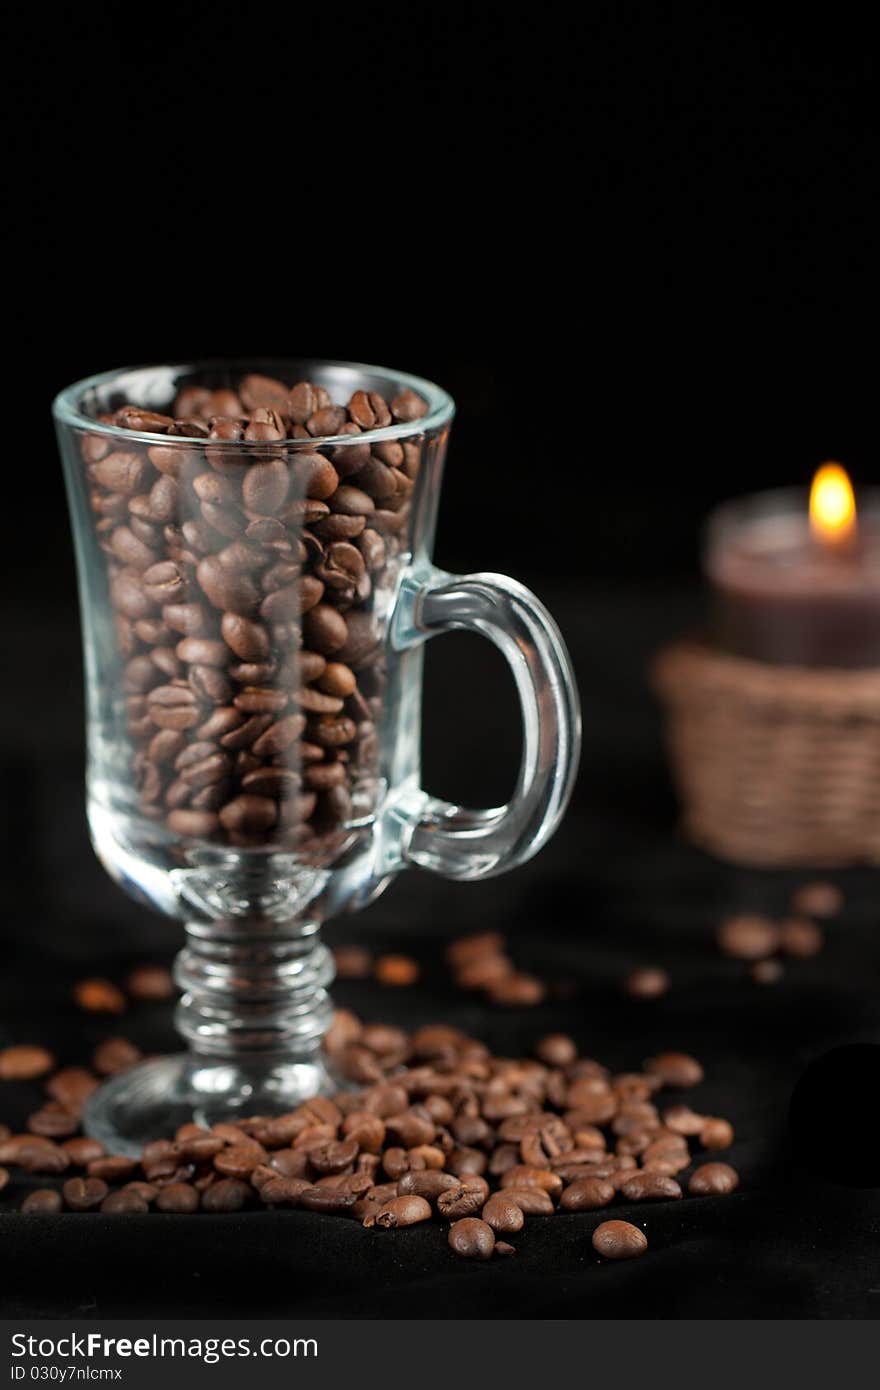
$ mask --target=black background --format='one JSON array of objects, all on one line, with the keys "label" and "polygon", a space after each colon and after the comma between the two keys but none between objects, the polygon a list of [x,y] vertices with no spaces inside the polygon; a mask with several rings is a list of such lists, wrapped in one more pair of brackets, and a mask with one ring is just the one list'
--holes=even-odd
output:
[{"label": "black background", "polygon": [[[137,12],[136,31],[118,8],[17,16],[5,74],[8,120],[8,367],[5,476],[4,607],[13,676],[2,685],[2,764],[10,855],[0,1038],[49,1037],[71,1061],[102,1031],[71,1010],[70,982],[96,967],[118,977],[133,960],[170,954],[177,932],[122,899],[89,855],[82,816],[79,672],[72,560],[48,406],[55,391],[77,377],[121,364],[202,356],[322,355],[383,363],[438,379],[458,400],[435,556],[445,568],[509,570],[549,599],[573,651],[587,716],[584,768],[567,824],[542,858],[506,881],[464,887],[409,875],[356,924],[378,948],[397,946],[423,956],[426,983],[404,998],[350,985],[339,997],[371,1017],[449,1017],[512,1052],[558,1024],[615,1066],[635,1066],[652,1047],[693,1046],[710,1066],[703,1104],[735,1118],[744,1191],[733,1200],[652,1211],[652,1261],[604,1271],[590,1255],[588,1218],[536,1226],[518,1261],[479,1271],[454,1267],[437,1233],[414,1232],[410,1252],[295,1213],[290,1243],[277,1242],[265,1218],[190,1223],[170,1254],[165,1217],[133,1239],[96,1217],[87,1252],[75,1229],[2,1217],[18,1280],[14,1313],[276,1312],[574,1316],[868,1316],[876,1300],[877,1194],[815,1184],[786,1146],[785,1106],[806,1061],[833,1044],[874,1037],[872,876],[848,878],[846,927],[821,961],[793,968],[779,991],[756,992],[711,946],[718,914],[739,906],[784,910],[792,876],[735,874],[680,845],[645,666],[661,641],[699,620],[697,525],[714,501],[755,487],[806,481],[821,458],[840,457],[865,484],[874,478],[869,86],[872,56],[867,34],[843,7],[815,22],[793,7],[705,6],[698,15],[624,5],[546,6],[514,19],[507,8],[325,12],[186,6]],[[447,638],[429,653],[425,781],[437,793],[485,805],[507,794],[517,753],[517,712],[499,658],[474,640]],[[439,959],[449,932],[489,924],[510,931],[524,964],[579,981],[574,1002],[533,1015],[492,1015],[451,991]],[[669,965],[676,988],[659,1006],[621,1005],[615,986],[626,969],[647,959]],[[146,1048],[169,1046],[168,1016],[155,1009],[124,1023]],[[233,1245],[250,1267],[245,1289],[227,1255]]]}]

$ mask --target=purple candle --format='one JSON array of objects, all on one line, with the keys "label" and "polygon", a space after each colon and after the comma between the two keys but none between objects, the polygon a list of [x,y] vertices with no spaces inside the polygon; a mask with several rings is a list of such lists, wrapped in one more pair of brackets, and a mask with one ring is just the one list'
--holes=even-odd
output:
[{"label": "purple candle", "polygon": [[712,629],[717,645],[736,655],[771,664],[847,668],[880,667],[880,489],[861,495],[858,513],[849,480],[839,465],[827,464],[817,472],[809,498],[798,489],[763,493],[721,506],[708,521],[705,566],[712,593]]}]

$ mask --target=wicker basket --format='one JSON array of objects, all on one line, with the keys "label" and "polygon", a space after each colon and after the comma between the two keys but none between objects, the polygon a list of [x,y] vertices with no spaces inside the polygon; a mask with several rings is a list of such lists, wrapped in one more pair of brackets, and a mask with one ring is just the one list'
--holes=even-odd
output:
[{"label": "wicker basket", "polygon": [[653,682],[666,707],[667,733],[672,770],[683,806],[685,832],[696,844],[725,859],[750,866],[839,866],[858,863],[880,863],[880,670],[841,670],[776,667],[732,657],[697,642],[682,642],[664,649],[654,663]]}]

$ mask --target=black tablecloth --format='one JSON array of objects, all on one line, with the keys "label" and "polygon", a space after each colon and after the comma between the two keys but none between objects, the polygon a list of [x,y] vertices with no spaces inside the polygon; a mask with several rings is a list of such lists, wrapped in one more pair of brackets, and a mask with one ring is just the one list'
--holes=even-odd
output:
[{"label": "black tablecloth", "polygon": [[[866,1317],[880,1304],[880,1189],[854,1188],[810,1176],[786,1134],[791,1089],[810,1059],[843,1042],[880,1040],[873,873],[838,874],[848,902],[819,958],[792,964],[778,986],[756,987],[740,964],[720,958],[712,934],[722,913],[749,908],[783,912],[798,875],[736,872],[679,841],[655,706],[645,684],[645,662],[660,642],[693,622],[697,606],[688,596],[657,592],[548,594],[575,656],[585,708],[585,753],[575,802],[562,830],[541,857],[506,878],[459,886],[415,871],[403,876],[371,909],[329,927],[330,941],[362,940],[376,950],[401,950],[419,957],[424,977],[413,989],[394,990],[371,983],[338,983],[335,998],[365,1016],[409,1024],[441,1019],[468,1029],[508,1055],[527,1052],[544,1031],[569,1030],[585,1051],[620,1070],[665,1047],[692,1051],[706,1066],[706,1081],[687,1098],[699,1109],[731,1118],[738,1136],[729,1157],[743,1177],[735,1195],[613,1209],[645,1226],[651,1247],[645,1259],[622,1265],[601,1264],[590,1247],[594,1214],[531,1220],[516,1241],[517,1258],[478,1266],[454,1258],[439,1227],[379,1234],[342,1219],[300,1212],[257,1212],[225,1217],[26,1217],[15,1211],[26,1185],[17,1176],[0,1199],[3,1313],[39,1316],[264,1315],[463,1317]],[[127,901],[105,876],[88,848],[82,806],[78,637],[71,607],[62,613],[18,610],[8,644],[25,679],[5,682],[0,737],[9,856],[2,930],[0,1042],[47,1041],[66,1062],[84,1061],[109,1025],[75,1011],[71,983],[87,973],[119,978],[139,960],[171,960],[179,930]],[[474,639],[450,637],[432,647],[427,674],[425,781],[437,793],[484,805],[507,794],[518,752],[516,710],[499,657]],[[575,983],[575,992],[534,1009],[501,1011],[452,989],[442,952],[450,936],[487,926],[507,932],[516,961],[552,981]],[[118,1026],[148,1051],[173,1047],[169,1006],[139,1004]],[[671,993],[654,1003],[624,999],[618,984],[628,969],[645,963],[665,965],[672,977]],[[37,1088],[6,1084],[0,1091],[0,1119],[17,1126],[32,1107]],[[858,1142],[855,1121],[840,1142]]]}]

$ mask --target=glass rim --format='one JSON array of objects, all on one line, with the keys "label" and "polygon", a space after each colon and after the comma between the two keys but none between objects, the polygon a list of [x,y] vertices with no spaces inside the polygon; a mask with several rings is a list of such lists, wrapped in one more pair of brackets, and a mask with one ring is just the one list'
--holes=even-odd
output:
[{"label": "glass rim", "polygon": [[[448,392],[430,380],[392,369],[344,360],[317,358],[256,358],[250,359],[228,358],[204,359],[181,363],[154,363],[112,369],[75,381],[57,393],[52,404],[52,414],[58,423],[122,441],[191,449],[198,446],[239,451],[250,449],[266,453],[268,440],[210,440],[204,437],[175,435],[127,429],[122,426],[103,423],[85,414],[79,407],[80,400],[87,391],[110,385],[117,379],[131,373],[158,370],[188,373],[221,368],[245,368],[255,362],[264,368],[281,367],[295,363],[309,364],[313,368],[349,372],[353,379],[367,375],[387,378],[403,389],[411,389],[428,402],[428,412],[417,420],[395,424],[357,434],[340,434],[271,441],[272,447],[279,449],[331,446],[352,446],[367,439],[371,442],[404,439],[442,427],[451,420],[455,412],[455,402]],[[353,381],[353,390],[360,389]]]}]

